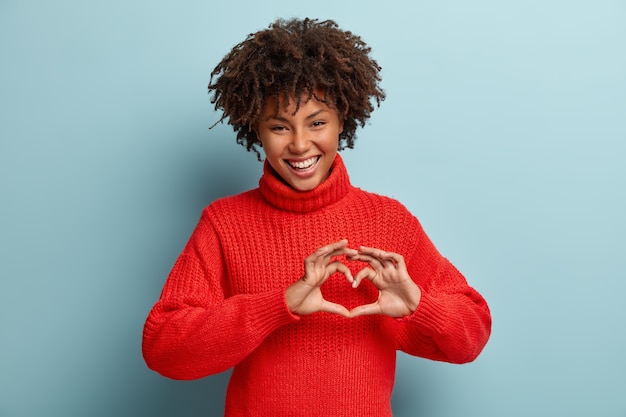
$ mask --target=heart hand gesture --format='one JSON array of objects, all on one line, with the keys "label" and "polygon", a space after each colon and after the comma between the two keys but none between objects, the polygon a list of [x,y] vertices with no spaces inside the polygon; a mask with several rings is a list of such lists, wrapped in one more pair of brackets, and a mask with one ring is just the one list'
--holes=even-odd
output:
[{"label": "heart hand gesture", "polygon": [[[346,239],[319,248],[304,260],[304,276],[286,289],[285,298],[288,307],[293,314],[304,315],[322,311],[341,315],[345,317],[356,317],[364,315],[380,314],[395,317],[402,317],[412,314],[416,309],[421,297],[421,291],[408,274],[404,259],[401,255],[391,252],[386,252],[379,249],[361,246],[358,251],[347,247],[348,242]],[[323,296],[320,287],[335,272],[343,273],[353,288],[357,288],[363,279],[368,279],[379,291],[379,298],[373,303],[359,306],[350,311],[346,307],[339,304],[327,301]],[[339,261],[331,259],[345,254],[348,260],[365,262],[370,265],[362,269],[353,277],[348,267]]]}]

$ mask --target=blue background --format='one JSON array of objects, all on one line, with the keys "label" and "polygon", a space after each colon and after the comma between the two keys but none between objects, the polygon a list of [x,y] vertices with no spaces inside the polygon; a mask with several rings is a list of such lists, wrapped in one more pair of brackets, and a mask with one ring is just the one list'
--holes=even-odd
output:
[{"label": "blue background", "polygon": [[[396,415],[437,417],[626,416],[625,236],[626,220],[626,3],[622,1],[441,1],[219,1],[0,1],[0,416],[220,416],[227,373],[192,382],[169,381],[146,369],[140,351],[142,325],[176,257],[196,224],[202,207],[219,197],[255,187],[262,168],[255,156],[236,144],[228,125],[207,130],[217,119],[206,92],[210,71],[235,43],[279,17],[304,16],[335,19],[341,26],[362,35],[383,67],[383,86],[389,96],[359,135],[356,149],[343,152],[354,185],[397,198],[419,217],[432,239],[489,301],[494,321],[492,338],[479,360],[460,367],[400,355],[393,404]],[[367,386],[354,393],[367,397]]]}]

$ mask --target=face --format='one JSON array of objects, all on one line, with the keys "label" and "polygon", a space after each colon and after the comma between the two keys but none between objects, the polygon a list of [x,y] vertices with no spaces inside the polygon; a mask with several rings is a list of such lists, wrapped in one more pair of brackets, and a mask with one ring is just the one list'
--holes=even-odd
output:
[{"label": "face", "polygon": [[[284,112],[283,99],[278,103],[272,97],[267,100],[262,117],[256,128],[256,133],[261,142],[268,162],[287,184],[299,191],[308,191],[314,189],[327,178],[338,149],[339,135],[342,131],[343,124],[340,120],[336,111],[313,97],[307,103],[301,103],[299,110],[294,115],[295,105],[294,99],[290,100],[289,108]],[[280,111],[275,113],[277,104]]]}]

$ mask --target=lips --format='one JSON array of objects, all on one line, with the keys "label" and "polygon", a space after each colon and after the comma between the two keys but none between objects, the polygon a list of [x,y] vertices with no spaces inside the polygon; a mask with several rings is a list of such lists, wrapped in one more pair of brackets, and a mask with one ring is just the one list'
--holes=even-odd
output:
[{"label": "lips", "polygon": [[310,169],[314,167],[321,157],[319,155],[313,157],[302,160],[295,161],[293,160],[285,160],[289,166],[293,169],[297,171],[305,171]]}]

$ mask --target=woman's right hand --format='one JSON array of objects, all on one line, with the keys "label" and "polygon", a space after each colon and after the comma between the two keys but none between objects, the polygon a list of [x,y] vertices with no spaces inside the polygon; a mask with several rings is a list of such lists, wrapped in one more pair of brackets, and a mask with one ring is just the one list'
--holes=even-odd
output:
[{"label": "woman's right hand", "polygon": [[347,247],[348,241],[346,239],[324,246],[318,249],[304,260],[304,275],[297,281],[286,289],[285,298],[287,305],[291,312],[298,315],[305,315],[317,312],[327,312],[349,317],[350,313],[344,306],[325,300],[320,289],[321,285],[334,273],[338,272],[344,274],[349,282],[353,283],[354,279],[348,267],[337,260],[332,261],[333,257],[344,255],[354,256],[359,253],[355,250]]}]

